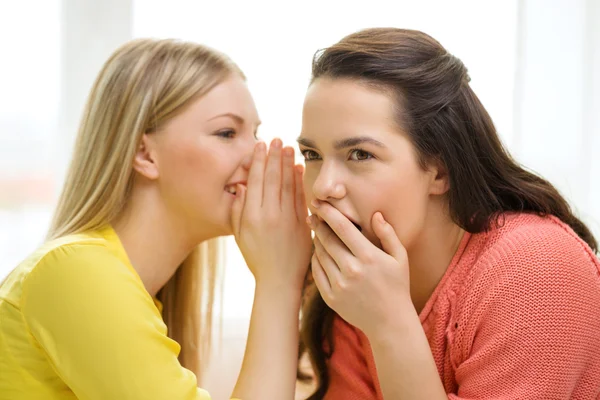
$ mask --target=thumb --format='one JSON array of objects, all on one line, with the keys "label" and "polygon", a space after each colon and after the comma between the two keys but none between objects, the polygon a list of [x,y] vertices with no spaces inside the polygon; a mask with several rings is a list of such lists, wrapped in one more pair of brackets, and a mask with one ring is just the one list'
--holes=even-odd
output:
[{"label": "thumb", "polygon": [[233,203],[232,208],[231,220],[234,236],[238,237],[240,232],[241,226],[241,222],[245,200],[246,190],[246,186],[238,184],[236,187],[236,196]]},{"label": "thumb", "polygon": [[383,217],[382,212],[377,212],[373,215],[372,224],[374,232],[379,239],[385,252],[393,257],[398,261],[401,261],[405,256],[405,250],[394,229]]}]

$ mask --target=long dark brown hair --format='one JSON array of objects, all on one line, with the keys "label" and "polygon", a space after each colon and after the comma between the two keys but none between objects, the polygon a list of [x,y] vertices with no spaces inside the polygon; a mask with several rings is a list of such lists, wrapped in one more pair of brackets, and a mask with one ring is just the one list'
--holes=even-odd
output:
[{"label": "long dark brown hair", "polygon": [[[418,31],[389,28],[377,28],[360,31],[347,36],[334,45],[315,54],[312,66],[312,81],[323,77],[331,79],[352,79],[388,93],[396,103],[396,122],[409,137],[416,150],[420,164],[424,167],[431,161],[441,163],[447,170],[450,186],[447,194],[450,214],[455,223],[470,233],[486,232],[504,212],[528,212],[543,215],[554,215],[567,224],[597,253],[597,243],[588,227],[574,215],[567,202],[549,182],[520,166],[508,153],[501,143],[491,118],[469,85],[470,79],[464,64],[428,35]],[[308,400],[321,400],[327,391],[329,383],[326,362],[333,352],[332,329],[334,313],[325,303],[313,284],[308,284],[306,290],[302,313],[302,323],[300,341],[300,357],[308,351],[318,387]],[[299,372],[299,379],[311,379],[308,375]]]}]

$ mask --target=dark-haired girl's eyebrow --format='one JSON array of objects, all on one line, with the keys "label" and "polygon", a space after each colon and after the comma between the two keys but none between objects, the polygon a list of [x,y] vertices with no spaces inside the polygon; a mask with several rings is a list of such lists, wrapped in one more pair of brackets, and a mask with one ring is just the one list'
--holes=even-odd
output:
[{"label": "dark-haired girl's eyebrow", "polygon": [[[365,143],[374,145],[378,147],[385,148],[386,146],[381,142],[373,138],[366,136],[360,136],[356,137],[352,137],[335,141],[334,144],[334,149],[338,150],[346,148],[355,147]],[[301,145],[312,148],[318,148],[315,142],[309,139],[300,137],[296,141]]]},{"label": "dark-haired girl's eyebrow", "polygon": [[386,146],[381,142],[373,138],[366,136],[362,136],[358,137],[352,137],[340,140],[334,142],[334,149],[339,150],[346,148],[355,147],[362,144],[370,144],[374,145],[378,147],[385,148]]}]

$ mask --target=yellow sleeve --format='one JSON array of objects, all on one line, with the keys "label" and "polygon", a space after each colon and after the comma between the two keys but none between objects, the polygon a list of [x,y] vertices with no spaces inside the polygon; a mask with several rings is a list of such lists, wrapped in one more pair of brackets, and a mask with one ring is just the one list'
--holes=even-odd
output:
[{"label": "yellow sleeve", "polygon": [[198,388],[194,374],[180,365],[177,358],[181,346],[166,336],[166,328],[155,305],[137,277],[120,259],[106,248],[96,245],[75,244],[53,250],[32,270],[23,284],[22,312],[33,336],[46,353],[55,370],[80,400],[118,399],[123,400],[181,400],[210,400],[208,393]]}]

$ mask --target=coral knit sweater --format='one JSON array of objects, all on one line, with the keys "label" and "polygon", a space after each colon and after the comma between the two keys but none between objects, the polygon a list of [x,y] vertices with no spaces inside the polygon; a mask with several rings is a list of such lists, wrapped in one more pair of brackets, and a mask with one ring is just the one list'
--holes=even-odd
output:
[{"label": "coral knit sweater", "polygon": [[[486,233],[466,234],[445,274],[420,314],[420,318],[441,378],[449,399],[537,399],[541,400],[600,399],[600,263],[589,247],[566,225],[556,218],[522,214],[507,215],[503,226]],[[383,399],[377,376],[375,362],[367,339],[362,332],[337,317],[334,323],[334,352],[328,364],[330,384],[325,400],[358,400]]]}]

